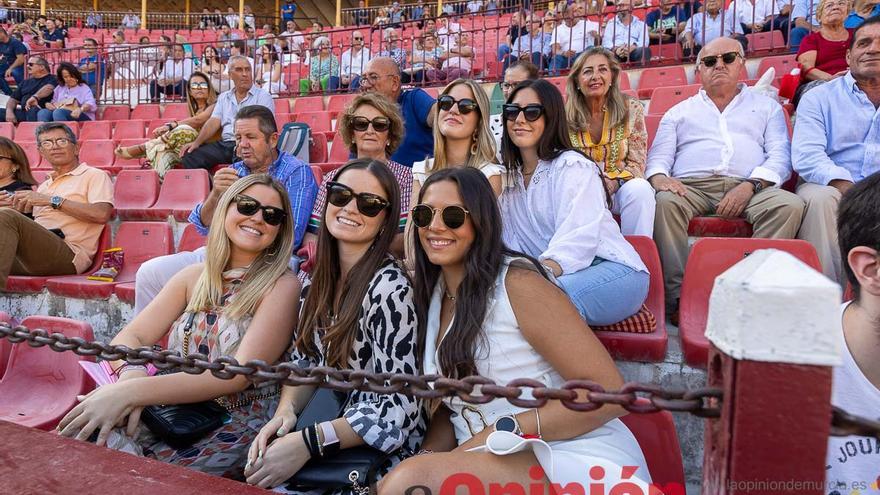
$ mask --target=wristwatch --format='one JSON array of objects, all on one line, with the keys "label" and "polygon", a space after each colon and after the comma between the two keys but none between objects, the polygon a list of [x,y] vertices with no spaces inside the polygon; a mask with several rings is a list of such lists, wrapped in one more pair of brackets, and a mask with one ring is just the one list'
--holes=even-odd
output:
[{"label": "wristwatch", "polygon": [[762,181],[758,179],[747,179],[747,181],[753,184],[754,188],[754,193],[759,193],[764,187],[763,181]]},{"label": "wristwatch", "polygon": [[52,208],[56,210],[60,208],[64,200],[64,198],[60,196],[52,196],[50,199],[50,204]]},{"label": "wristwatch", "polygon": [[523,433],[517,420],[515,415],[506,415],[500,417],[495,421],[494,426],[494,431],[505,431],[513,433],[521,437]]}]

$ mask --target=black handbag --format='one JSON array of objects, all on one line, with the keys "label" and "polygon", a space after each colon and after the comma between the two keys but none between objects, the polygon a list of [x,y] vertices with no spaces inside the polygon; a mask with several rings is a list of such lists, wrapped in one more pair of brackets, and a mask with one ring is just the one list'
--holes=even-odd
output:
[{"label": "black handbag", "polygon": [[[213,431],[219,428],[230,419],[229,411],[216,401],[213,400],[190,404],[164,405],[148,406],[143,409],[141,419],[144,423],[157,437],[170,446],[176,448],[184,448],[190,446]],[[189,354],[189,338],[196,313],[190,313],[184,330],[183,357]]]},{"label": "black handbag", "polygon": [[[343,488],[350,488],[355,494],[368,494],[370,485],[377,481],[378,470],[392,454],[386,453],[369,446],[360,446],[341,450],[334,457],[311,459],[287,482],[288,487],[297,490],[313,490],[318,489],[327,491]],[[316,424],[341,418],[350,397],[345,393],[326,388],[318,388],[298,417],[294,432]]]},{"label": "black handbag", "polygon": [[190,446],[213,431],[221,427],[229,418],[228,411],[215,401],[206,401],[202,403],[145,407],[142,413],[141,418],[145,425],[159,438],[170,446],[178,449]]}]

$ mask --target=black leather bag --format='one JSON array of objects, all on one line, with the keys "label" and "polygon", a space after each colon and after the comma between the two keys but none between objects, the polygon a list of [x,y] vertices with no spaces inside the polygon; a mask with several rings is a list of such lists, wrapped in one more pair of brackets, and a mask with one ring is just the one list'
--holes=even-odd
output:
[{"label": "black leather bag", "polygon": [[[369,446],[361,446],[340,450],[334,457],[311,459],[287,482],[288,487],[298,490],[333,490],[341,488],[350,488],[355,493],[369,493],[369,486],[377,480],[377,471],[391,455]],[[326,421],[331,421],[341,417],[348,402],[349,394],[325,388],[318,388],[298,417],[294,431]]]},{"label": "black leather bag", "polygon": [[230,418],[226,409],[214,401],[207,401],[202,403],[145,407],[142,413],[141,418],[144,423],[156,436],[169,445],[176,448],[188,447],[213,431],[221,427]]}]

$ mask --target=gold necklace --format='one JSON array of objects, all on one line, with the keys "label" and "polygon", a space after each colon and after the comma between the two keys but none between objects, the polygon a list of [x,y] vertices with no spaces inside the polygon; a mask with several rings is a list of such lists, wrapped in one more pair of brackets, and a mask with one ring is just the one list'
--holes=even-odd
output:
[{"label": "gold necklace", "polygon": [[456,301],[456,297],[451,294],[450,294],[448,290],[444,290],[445,297],[454,303]]}]

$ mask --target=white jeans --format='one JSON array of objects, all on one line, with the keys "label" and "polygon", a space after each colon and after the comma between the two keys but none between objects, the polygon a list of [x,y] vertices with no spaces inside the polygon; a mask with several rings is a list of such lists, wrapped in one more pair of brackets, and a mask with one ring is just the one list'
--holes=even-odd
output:
[{"label": "white jeans", "polygon": [[138,314],[150,303],[174,275],[188,266],[205,261],[206,257],[206,247],[201,247],[193,251],[183,251],[175,254],[157,257],[143,263],[137,271],[135,282],[136,286],[134,314]]},{"label": "white jeans", "polygon": [[621,232],[625,235],[636,235],[653,237],[654,219],[656,206],[655,197],[655,191],[647,180],[640,178],[636,178],[625,182],[612,197],[612,213],[620,215],[621,221]]}]

